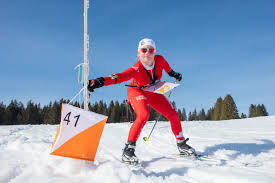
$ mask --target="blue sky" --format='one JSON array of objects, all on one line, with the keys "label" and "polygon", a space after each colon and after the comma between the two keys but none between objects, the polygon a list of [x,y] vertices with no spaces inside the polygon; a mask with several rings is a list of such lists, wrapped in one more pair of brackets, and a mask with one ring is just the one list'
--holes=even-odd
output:
[{"label": "blue sky", "polygon": [[[157,47],[157,54],[162,54],[175,71],[183,73],[183,82],[174,92],[171,99],[176,101],[177,107],[184,107],[188,112],[193,110],[208,109],[213,106],[219,96],[223,98],[230,93],[235,101],[239,111],[247,114],[250,104],[265,104],[270,115],[275,115],[275,74],[274,70],[275,66],[275,0],[233,0],[229,1],[221,0],[196,0],[192,1],[182,0],[167,1],[161,0],[141,0],[137,1],[117,0],[94,0],[90,2],[88,25],[88,30],[90,37],[90,79],[124,71],[138,60],[137,55],[137,46],[140,39],[147,37],[155,40]],[[1,70],[0,75],[1,81],[0,100],[7,104],[12,99],[16,99],[25,103],[30,100],[45,105],[52,101],[63,98],[70,99],[80,90],[81,86],[77,82],[77,72],[72,69],[83,61],[83,1],[73,1],[57,0],[40,1],[30,0],[22,1],[16,0],[14,1],[2,1],[0,8],[0,52]],[[126,88],[123,84],[115,86],[110,86],[98,89],[91,97],[91,103],[102,99],[105,101],[126,99]],[[173,82],[174,80],[165,75],[162,80]]]}]

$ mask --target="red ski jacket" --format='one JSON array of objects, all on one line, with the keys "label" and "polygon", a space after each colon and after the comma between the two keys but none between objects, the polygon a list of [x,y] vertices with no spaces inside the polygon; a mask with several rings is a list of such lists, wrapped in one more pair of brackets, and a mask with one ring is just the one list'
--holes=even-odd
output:
[{"label": "red ski jacket", "polygon": [[[155,65],[153,69],[147,72],[140,60],[135,63],[134,65],[123,72],[110,75],[111,76],[104,77],[105,81],[105,85],[104,86],[112,85],[113,84],[117,84],[133,79],[133,81],[128,85],[133,86],[141,87],[151,83],[154,76],[155,74],[156,80],[160,80],[162,78],[162,74],[163,68],[167,74],[168,73],[172,71],[172,70],[167,61],[165,60],[163,56],[159,55],[155,55],[154,59],[155,63]],[[151,78],[150,78],[148,74],[150,74]]]}]

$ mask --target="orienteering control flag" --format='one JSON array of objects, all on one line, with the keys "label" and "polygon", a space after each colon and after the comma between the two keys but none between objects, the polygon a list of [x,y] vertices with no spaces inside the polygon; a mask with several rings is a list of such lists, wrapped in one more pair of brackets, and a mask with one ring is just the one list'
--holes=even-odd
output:
[{"label": "orienteering control flag", "polygon": [[52,146],[50,154],[53,155],[61,156],[79,159],[91,161],[94,161],[98,146],[101,136],[103,129],[107,120],[107,116],[84,110],[73,106],[68,104],[62,104],[61,117],[61,121],[55,138]]}]

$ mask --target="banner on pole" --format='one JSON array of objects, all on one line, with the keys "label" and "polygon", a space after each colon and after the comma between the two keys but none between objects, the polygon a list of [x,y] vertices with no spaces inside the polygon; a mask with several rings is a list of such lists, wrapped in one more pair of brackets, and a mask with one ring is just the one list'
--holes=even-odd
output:
[{"label": "banner on pole", "polygon": [[83,83],[84,82],[83,73],[83,64],[80,64],[79,66],[78,77],[78,81],[79,83]]},{"label": "banner on pole", "polygon": [[61,121],[55,138],[52,146],[50,154],[60,156],[79,159],[91,161],[95,161],[94,160],[100,140],[103,130],[107,120],[107,116],[84,110],[73,106],[68,104],[62,104],[61,117]]}]

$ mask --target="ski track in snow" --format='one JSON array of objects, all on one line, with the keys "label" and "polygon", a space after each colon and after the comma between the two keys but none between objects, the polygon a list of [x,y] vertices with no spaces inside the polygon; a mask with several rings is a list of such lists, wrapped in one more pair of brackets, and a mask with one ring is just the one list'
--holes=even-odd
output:
[{"label": "ski track in snow", "polygon": [[219,121],[208,121],[182,122],[183,130],[185,137],[190,137],[189,144],[193,146],[198,152],[202,152],[220,161],[200,161],[174,156],[178,151],[176,145],[176,141],[171,131],[169,122],[159,122],[156,127],[148,142],[143,141],[143,137],[148,135],[154,123],[149,121],[144,128],[137,144],[136,154],[139,158],[141,162],[139,167],[134,167],[121,163],[121,154],[127,139],[130,123],[106,124],[99,146],[95,162],[91,162],[49,155],[50,149],[56,133],[58,126],[44,125],[36,125],[0,126],[0,183],[19,183],[46,182],[57,183],[110,182],[114,183],[125,182],[157,182],[208,183],[275,183],[275,116],[270,116],[237,120]]}]

